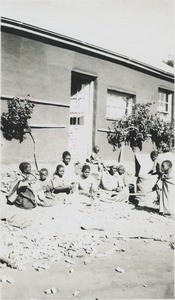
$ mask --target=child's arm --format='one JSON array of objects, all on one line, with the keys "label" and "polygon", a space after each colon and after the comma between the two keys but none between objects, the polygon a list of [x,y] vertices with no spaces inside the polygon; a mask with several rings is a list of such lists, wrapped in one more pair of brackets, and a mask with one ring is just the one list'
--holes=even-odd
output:
[{"label": "child's arm", "polygon": [[54,177],[52,181],[53,187],[53,191],[57,193],[62,192],[70,192],[72,190],[73,186],[74,185],[64,185],[64,183],[59,182],[58,178]]}]

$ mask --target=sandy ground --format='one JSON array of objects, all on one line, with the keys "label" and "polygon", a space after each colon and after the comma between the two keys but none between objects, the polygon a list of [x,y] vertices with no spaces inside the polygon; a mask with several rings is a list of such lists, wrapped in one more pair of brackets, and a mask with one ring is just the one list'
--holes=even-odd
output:
[{"label": "sandy ground", "polygon": [[[68,203],[58,202],[52,207],[40,207],[27,211],[6,204],[5,193],[1,194],[1,238],[3,247],[1,249],[1,299],[103,299],[174,299],[174,219],[169,217],[165,218],[157,214],[157,207],[151,203],[140,203],[138,207],[128,203],[118,203],[111,201],[102,202],[99,198],[89,207],[86,202],[80,204],[78,199]],[[56,294],[46,294],[45,290],[52,288],[56,287]]]}]

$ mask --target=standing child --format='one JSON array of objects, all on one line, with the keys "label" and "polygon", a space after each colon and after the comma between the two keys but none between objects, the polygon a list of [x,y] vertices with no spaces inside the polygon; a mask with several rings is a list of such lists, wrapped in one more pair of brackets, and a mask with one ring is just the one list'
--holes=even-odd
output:
[{"label": "standing child", "polygon": [[158,151],[154,151],[156,150],[153,151],[150,153],[150,157],[153,162],[153,164],[152,168],[149,172],[148,174],[156,175],[160,176],[162,174],[161,169],[161,164],[159,159],[159,155]]},{"label": "standing child", "polygon": [[162,162],[161,169],[162,173],[161,180],[162,184],[161,185],[159,181],[158,183],[158,187],[160,187],[160,196],[159,213],[163,215],[173,215],[175,211],[175,206],[174,202],[175,196],[175,175],[173,174],[172,167],[172,163],[170,160],[166,160]]}]

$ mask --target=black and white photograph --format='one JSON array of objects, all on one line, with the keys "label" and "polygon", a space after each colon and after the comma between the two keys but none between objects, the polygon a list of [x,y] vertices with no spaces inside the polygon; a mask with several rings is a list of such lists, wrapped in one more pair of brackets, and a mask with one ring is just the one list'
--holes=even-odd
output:
[{"label": "black and white photograph", "polygon": [[175,0],[1,0],[1,73],[1,159],[0,222],[1,236],[0,259],[0,300],[59,300],[160,299],[174,299],[174,230],[175,208],[175,142],[174,67],[174,56],[175,50],[174,35],[175,13]]}]

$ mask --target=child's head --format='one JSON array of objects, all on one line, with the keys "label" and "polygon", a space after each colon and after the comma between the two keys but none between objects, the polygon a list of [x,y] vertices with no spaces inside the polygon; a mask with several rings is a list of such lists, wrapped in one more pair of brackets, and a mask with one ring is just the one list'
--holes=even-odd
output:
[{"label": "child's head", "polygon": [[172,162],[170,160],[167,160],[163,161],[161,165],[161,169],[163,173],[168,173],[169,171],[172,167]]},{"label": "child's head", "polygon": [[90,166],[86,164],[84,166],[83,164],[82,170],[82,174],[84,178],[88,178],[88,177],[90,173]]},{"label": "child's head", "polygon": [[114,175],[116,173],[117,169],[117,167],[115,165],[111,165],[109,169],[109,173],[112,175]]},{"label": "child's head", "polygon": [[56,175],[60,176],[58,177],[63,177],[64,173],[64,166],[60,164],[58,166],[57,164],[56,171]]},{"label": "child's head", "polygon": [[22,162],[19,166],[20,171],[24,174],[30,174],[31,172],[31,167],[30,163],[26,162]]},{"label": "child's head", "polygon": [[119,165],[118,169],[118,173],[121,175],[125,173],[125,167],[123,165]]},{"label": "child's head", "polygon": [[97,154],[100,150],[99,146],[95,145],[93,148],[93,151]]},{"label": "child's head", "polygon": [[71,155],[70,152],[66,151],[64,153],[63,151],[62,157],[63,161],[67,166],[69,164],[71,159]]},{"label": "child's head", "polygon": [[46,180],[46,179],[48,175],[48,170],[46,168],[42,168],[39,173],[40,177],[41,182],[42,181]]},{"label": "child's head", "polygon": [[153,162],[157,159],[158,155],[158,151],[155,151],[155,150],[151,152],[150,155],[151,158]]}]

